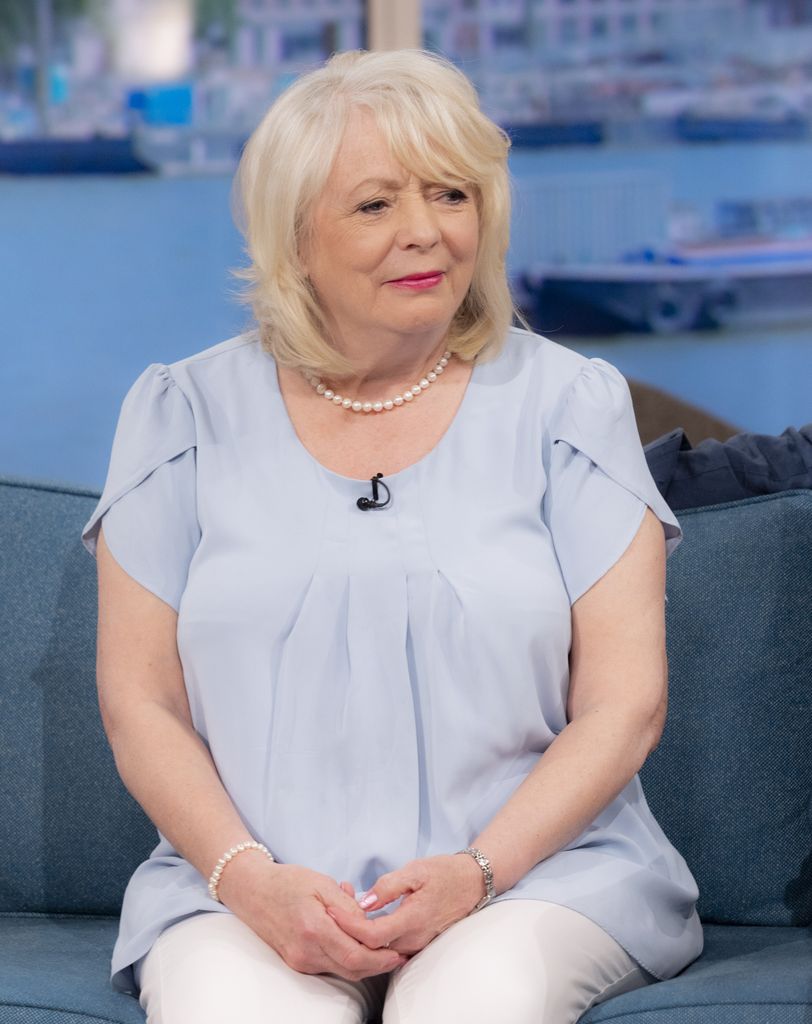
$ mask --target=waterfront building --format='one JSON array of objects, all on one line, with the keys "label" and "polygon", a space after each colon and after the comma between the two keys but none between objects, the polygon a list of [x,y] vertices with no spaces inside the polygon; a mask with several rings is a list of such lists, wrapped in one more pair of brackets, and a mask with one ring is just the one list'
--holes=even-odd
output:
[{"label": "waterfront building", "polygon": [[671,48],[707,37],[707,32],[742,34],[752,23],[753,12],[766,5],[757,0],[652,0],[423,0],[424,33],[431,46],[465,61],[475,57],[484,60],[533,60],[545,63],[610,56],[631,55],[657,48]]},{"label": "waterfront building", "polygon": [[363,22],[365,4],[359,0],[253,0],[240,0],[237,4],[237,25],[232,53],[234,65],[241,68],[260,68],[273,69],[282,74],[301,71],[303,66],[319,64],[335,51],[362,48],[364,39]]},{"label": "waterfront building", "polygon": [[[423,43],[457,62],[475,82],[487,112],[499,122],[511,125],[555,122],[583,127],[587,137],[635,142],[670,137],[670,122],[688,107],[715,113],[809,120],[812,112],[808,55],[812,50],[812,0],[422,0]],[[87,18],[54,18],[50,68],[50,134],[82,136],[90,134],[126,135],[135,127],[184,124],[194,131],[246,136],[270,103],[302,71],[318,65],[333,52],[366,46],[367,0],[232,0],[232,6],[196,6],[192,0],[110,0],[110,4],[89,6]],[[0,79],[0,139],[23,137],[37,133],[34,48],[22,43]],[[186,88],[190,98],[164,118],[169,88],[176,100]]]},{"label": "waterfront building", "polygon": [[[423,0],[424,39],[429,47],[450,56],[475,80],[488,113],[500,120],[516,122],[555,116],[569,118],[576,112],[599,115],[609,106],[621,113],[625,102],[636,108],[636,98],[653,84],[684,84],[684,74],[677,69],[701,57],[713,64],[715,41],[733,41],[742,51],[752,44],[755,25],[767,25],[769,0],[530,0]],[[648,65],[642,74],[638,67],[642,61]]]}]

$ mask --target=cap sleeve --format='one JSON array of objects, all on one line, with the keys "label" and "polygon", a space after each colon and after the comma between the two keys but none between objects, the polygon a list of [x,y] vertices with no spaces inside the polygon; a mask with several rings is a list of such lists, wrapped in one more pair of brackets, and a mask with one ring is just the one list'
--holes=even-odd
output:
[{"label": "cap sleeve", "polygon": [[683,539],[679,523],[657,488],[649,470],[637,428],[631,397],[625,378],[615,367],[600,358],[592,358],[582,367],[552,417],[549,471],[543,507],[571,605],[613,566],[632,541],[642,521],[646,507],[651,508],[663,525],[667,557]]},{"label": "cap sleeve", "polygon": [[99,502],[82,531],[82,543],[95,557],[99,530],[103,520],[105,540],[114,558],[131,577],[177,610],[186,581],[189,563],[201,536],[196,509],[196,434],[192,408],[166,366],[152,363],[132,385],[122,405],[114,438],[106,481]]}]

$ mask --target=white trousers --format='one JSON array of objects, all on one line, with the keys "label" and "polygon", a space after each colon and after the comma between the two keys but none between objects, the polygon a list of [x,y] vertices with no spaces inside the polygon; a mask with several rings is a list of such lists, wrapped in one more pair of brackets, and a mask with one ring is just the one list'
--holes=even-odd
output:
[{"label": "white trousers", "polygon": [[382,1021],[386,1024],[567,1024],[572,1024],[592,1005],[655,980],[595,923],[573,910],[537,900],[509,900],[493,904],[452,925],[396,971],[352,983],[332,974],[309,975],[295,971],[242,921],[231,913],[209,912],[189,917],[163,930],[142,963],[140,1004],[146,1010],[148,1024],[230,1024],[245,1020],[255,1024],[362,1024]]}]

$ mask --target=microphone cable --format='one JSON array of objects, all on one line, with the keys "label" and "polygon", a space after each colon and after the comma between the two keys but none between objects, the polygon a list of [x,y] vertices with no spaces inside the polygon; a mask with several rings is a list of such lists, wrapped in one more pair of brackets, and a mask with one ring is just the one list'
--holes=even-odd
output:
[{"label": "microphone cable", "polygon": [[[364,511],[384,509],[391,504],[391,494],[389,489],[383,481],[383,474],[380,472],[371,478],[372,498],[363,496],[357,499],[356,505],[359,509]],[[386,493],[386,501],[379,501],[379,486],[383,488]]]}]

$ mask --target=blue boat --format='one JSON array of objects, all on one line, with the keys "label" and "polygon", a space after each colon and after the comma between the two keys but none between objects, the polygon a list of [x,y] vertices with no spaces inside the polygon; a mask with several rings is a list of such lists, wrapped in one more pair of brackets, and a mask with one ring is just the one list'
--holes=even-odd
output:
[{"label": "blue boat", "polygon": [[[542,332],[556,329],[568,334],[607,334],[633,332],[661,334],[744,325],[785,323],[812,315],[812,232],[799,222],[796,235],[720,234],[695,243],[629,253],[614,262],[539,266],[528,267],[515,282],[516,297],[531,323]],[[766,220],[779,220],[782,201],[721,204],[722,222],[731,225],[744,223],[754,228]],[[812,201],[789,202],[791,210],[812,209]]]},{"label": "blue boat", "polygon": [[605,141],[605,128],[600,120],[567,120],[524,123],[509,123],[501,125],[508,135],[514,148],[537,148],[557,146],[598,145]]},{"label": "blue boat", "polygon": [[41,137],[18,140],[0,141],[0,174],[23,175],[113,174],[129,174],[150,172],[151,168],[138,157],[131,136],[117,137],[94,136],[86,138]]},{"label": "blue boat", "polygon": [[810,134],[810,121],[799,114],[788,114],[776,117],[752,115],[719,115],[696,113],[685,113],[675,118],[673,123],[674,133],[679,141],[700,143],[729,141],[742,142],[765,141],[793,141],[808,138]]}]

